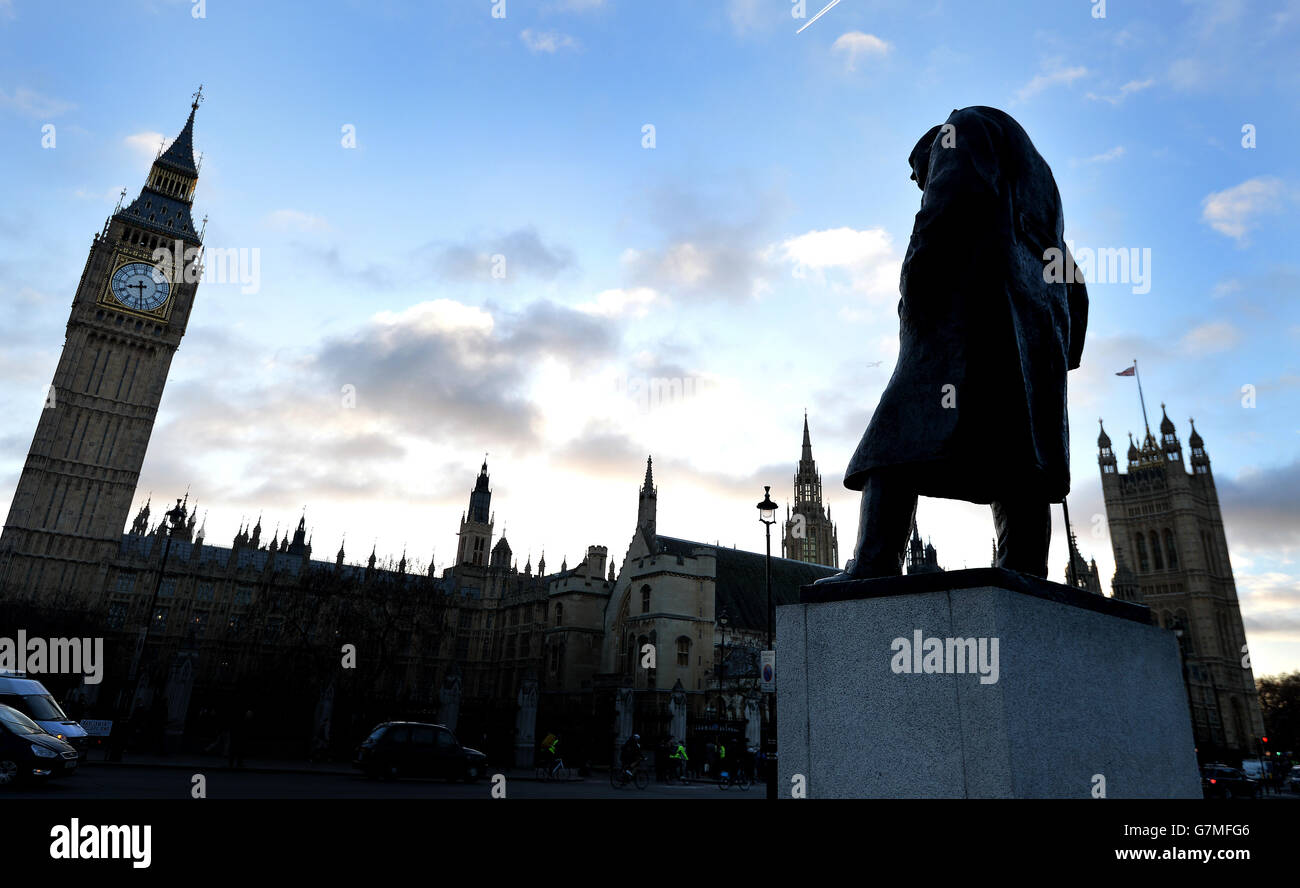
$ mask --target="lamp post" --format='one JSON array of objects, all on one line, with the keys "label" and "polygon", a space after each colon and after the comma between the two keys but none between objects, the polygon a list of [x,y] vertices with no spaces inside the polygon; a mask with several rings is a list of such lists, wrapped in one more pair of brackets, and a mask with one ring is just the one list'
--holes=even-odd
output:
[{"label": "lamp post", "polygon": [[[760,521],[765,525],[766,545],[765,573],[766,580],[767,622],[767,650],[774,650],[773,641],[773,631],[774,615],[772,597],[771,572],[771,529],[776,520],[777,505],[770,500],[770,486],[764,486],[765,495],[763,500],[756,505],[760,513]],[[774,801],[777,797],[776,770],[773,760],[775,749],[776,695],[772,693],[769,702],[769,718],[763,733],[762,741],[766,756],[767,780],[767,798]]]},{"label": "lamp post", "polygon": [[134,711],[135,699],[138,694],[142,677],[140,673],[148,638],[154,619],[154,614],[169,555],[171,541],[185,514],[181,499],[177,498],[175,507],[165,513],[168,526],[161,563],[145,616],[145,625],[141,630],[128,675],[128,683],[130,687],[130,695],[125,702],[126,717],[122,718],[121,710],[119,710],[119,738],[117,744],[111,744],[110,756],[115,760],[120,760],[122,745],[128,739],[125,735],[126,725]]},{"label": "lamp post", "polygon": [[[728,610],[724,607],[718,617],[721,634],[720,654],[719,658],[718,685],[717,723],[718,727],[716,747],[724,746],[722,737],[723,729],[723,721],[727,711],[725,695],[725,676],[726,660],[725,633],[729,620]],[[721,754],[718,754],[718,778],[721,779],[722,759]]]}]

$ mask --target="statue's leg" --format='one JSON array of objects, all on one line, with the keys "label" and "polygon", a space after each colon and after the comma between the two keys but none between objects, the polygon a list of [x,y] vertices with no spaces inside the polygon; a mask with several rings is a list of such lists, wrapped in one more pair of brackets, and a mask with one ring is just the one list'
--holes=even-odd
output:
[{"label": "statue's leg", "polygon": [[997,566],[1040,577],[1046,578],[1048,573],[1047,563],[1051,532],[1049,504],[1041,501],[1014,501],[1009,500],[991,503],[997,537]]},{"label": "statue's leg", "polygon": [[886,471],[873,471],[868,476],[862,495],[858,534],[854,557],[845,570],[855,578],[869,578],[901,575],[906,547],[917,504],[918,495],[903,476]]}]

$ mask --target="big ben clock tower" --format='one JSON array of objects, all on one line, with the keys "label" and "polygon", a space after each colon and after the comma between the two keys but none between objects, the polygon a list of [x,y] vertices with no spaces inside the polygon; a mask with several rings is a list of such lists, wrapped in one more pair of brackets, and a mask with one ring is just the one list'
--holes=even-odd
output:
[{"label": "big ben clock tower", "polygon": [[125,208],[120,205],[94,240],[71,306],[64,347],[0,539],[0,600],[22,598],[70,606],[88,603],[102,593],[107,565],[119,546],[173,355],[185,332],[201,274],[201,237],[190,214],[198,174],[192,143],[195,113],[202,98],[200,86],[185,125],[173,143],[156,157],[139,196]]}]

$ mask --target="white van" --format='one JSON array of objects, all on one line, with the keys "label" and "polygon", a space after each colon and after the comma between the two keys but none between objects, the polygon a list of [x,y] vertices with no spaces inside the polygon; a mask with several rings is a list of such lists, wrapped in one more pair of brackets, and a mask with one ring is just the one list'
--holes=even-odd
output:
[{"label": "white van", "polygon": [[79,759],[85,760],[88,750],[88,735],[77,722],[68,717],[55,699],[39,681],[27,677],[22,673],[0,672],[0,704],[11,706],[34,721],[46,732],[65,741],[78,751]]}]

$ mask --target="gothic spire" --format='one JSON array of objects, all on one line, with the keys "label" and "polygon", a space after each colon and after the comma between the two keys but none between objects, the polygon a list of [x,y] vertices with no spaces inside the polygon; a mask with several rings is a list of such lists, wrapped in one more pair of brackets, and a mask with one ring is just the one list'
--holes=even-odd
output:
[{"label": "gothic spire", "polygon": [[193,142],[193,124],[198,105],[203,100],[201,84],[198,90],[194,95],[189,116],[181,132],[167,149],[157,159],[155,163],[188,177],[198,177],[198,168],[194,161]]}]

